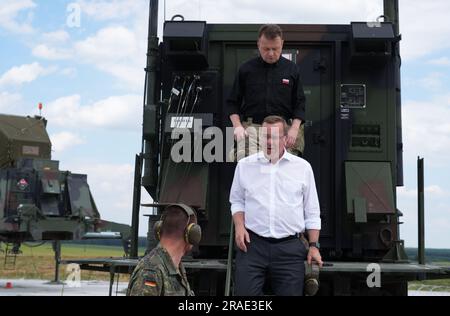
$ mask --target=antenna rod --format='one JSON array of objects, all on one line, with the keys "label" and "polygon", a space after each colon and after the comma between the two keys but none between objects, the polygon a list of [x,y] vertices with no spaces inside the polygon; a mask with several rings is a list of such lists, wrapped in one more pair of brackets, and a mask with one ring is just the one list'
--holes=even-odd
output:
[{"label": "antenna rod", "polygon": [[394,28],[395,34],[397,37],[400,33],[399,22],[399,1],[397,0],[384,0],[384,15],[388,17],[390,22],[394,23]]}]

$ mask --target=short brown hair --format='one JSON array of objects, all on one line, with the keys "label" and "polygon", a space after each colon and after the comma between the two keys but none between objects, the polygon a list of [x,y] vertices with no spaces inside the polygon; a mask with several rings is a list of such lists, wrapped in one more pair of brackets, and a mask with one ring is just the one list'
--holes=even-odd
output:
[{"label": "short brown hair", "polygon": [[286,121],[283,117],[277,116],[269,116],[264,119],[263,123],[269,124],[273,125],[272,124],[282,123],[283,125],[284,136],[286,136],[288,132],[289,127]]},{"label": "short brown hair", "polygon": [[161,236],[175,238],[179,239],[184,238],[184,233],[187,225],[191,220],[183,209],[179,206],[173,205],[174,206],[169,206],[164,210],[163,215],[163,222],[161,228]]},{"label": "short brown hair", "polygon": [[267,39],[272,40],[276,39],[277,37],[281,37],[279,38],[283,39],[283,32],[280,26],[279,26],[275,24],[266,24],[262,26],[261,27],[259,31],[258,38],[259,39],[264,35]]}]

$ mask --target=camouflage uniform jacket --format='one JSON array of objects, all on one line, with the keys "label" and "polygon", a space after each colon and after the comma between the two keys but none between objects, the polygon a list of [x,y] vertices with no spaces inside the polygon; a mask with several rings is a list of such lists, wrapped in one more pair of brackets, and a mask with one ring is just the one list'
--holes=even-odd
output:
[{"label": "camouflage uniform jacket", "polygon": [[169,254],[165,249],[159,245],[150,252],[150,253],[140,260],[131,277],[127,292],[127,296],[193,296],[194,294],[191,290],[188,282],[185,270],[181,262],[178,270],[176,269]]}]

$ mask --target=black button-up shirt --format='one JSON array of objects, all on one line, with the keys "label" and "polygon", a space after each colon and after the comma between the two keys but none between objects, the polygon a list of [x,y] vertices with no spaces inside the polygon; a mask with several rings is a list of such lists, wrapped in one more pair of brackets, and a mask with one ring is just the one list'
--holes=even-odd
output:
[{"label": "black button-up shirt", "polygon": [[240,68],[235,80],[233,88],[227,100],[228,111],[230,115],[237,114],[245,119],[251,117],[257,122],[254,123],[261,123],[264,118],[270,115],[276,115],[284,117],[286,120],[295,119],[300,119],[303,123],[305,120],[305,97],[302,84],[300,78],[300,73],[297,65],[283,57],[275,64],[269,64],[263,61],[262,57],[257,57],[243,64]]}]

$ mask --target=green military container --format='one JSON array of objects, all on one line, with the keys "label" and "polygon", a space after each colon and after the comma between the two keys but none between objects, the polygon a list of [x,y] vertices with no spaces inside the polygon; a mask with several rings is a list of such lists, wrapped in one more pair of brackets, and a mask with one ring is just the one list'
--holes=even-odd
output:
[{"label": "green military container", "polygon": [[51,159],[51,143],[48,135],[46,131],[46,120],[31,117],[9,116],[2,115],[0,118],[0,166],[1,168],[13,165],[15,161],[21,158],[30,158]]},{"label": "green military container", "polygon": [[18,243],[25,241],[82,240],[86,234],[120,228],[124,233],[124,239],[129,237],[129,227],[118,226],[114,228],[114,223],[102,221],[88,184],[86,175],[78,174],[60,170],[58,161],[51,160],[51,142],[46,129],[47,121],[41,117],[24,117],[8,115],[0,115],[0,241]]},{"label": "green military container", "polygon": [[[402,167],[397,163],[401,153],[401,140],[398,133],[398,106],[396,72],[400,66],[397,47],[399,37],[395,35],[394,26],[391,22],[373,23],[360,22],[347,25],[282,25],[285,41],[283,56],[295,62],[300,69],[307,102],[305,130],[306,147],[304,157],[313,167],[319,194],[323,227],[321,234],[322,251],[326,258],[370,260],[383,258],[398,240],[398,214],[395,201],[395,187],[402,183]],[[226,100],[240,65],[257,54],[256,41],[259,25],[241,25],[211,24],[195,21],[166,21],[164,29],[164,39],[160,47],[160,86],[164,102],[155,104],[159,109],[160,123],[155,115],[145,121],[144,130],[152,130],[162,141],[151,146],[150,157],[155,155],[161,159],[160,169],[154,166],[152,172],[154,187],[144,182],[145,187],[159,203],[183,202],[196,208],[205,226],[205,236],[202,246],[219,249],[228,244],[230,216],[229,191],[235,167],[234,163],[201,161],[187,162],[174,162],[170,155],[174,142],[171,138],[174,120],[202,120],[204,130],[212,126],[220,128],[225,136],[231,123],[227,115]],[[172,91],[183,91],[188,101],[178,100]],[[203,152],[207,142],[197,145],[197,151]],[[223,143],[223,152],[228,153],[231,145]],[[192,99],[200,100],[194,105]],[[162,127],[159,134],[159,123]]]}]

